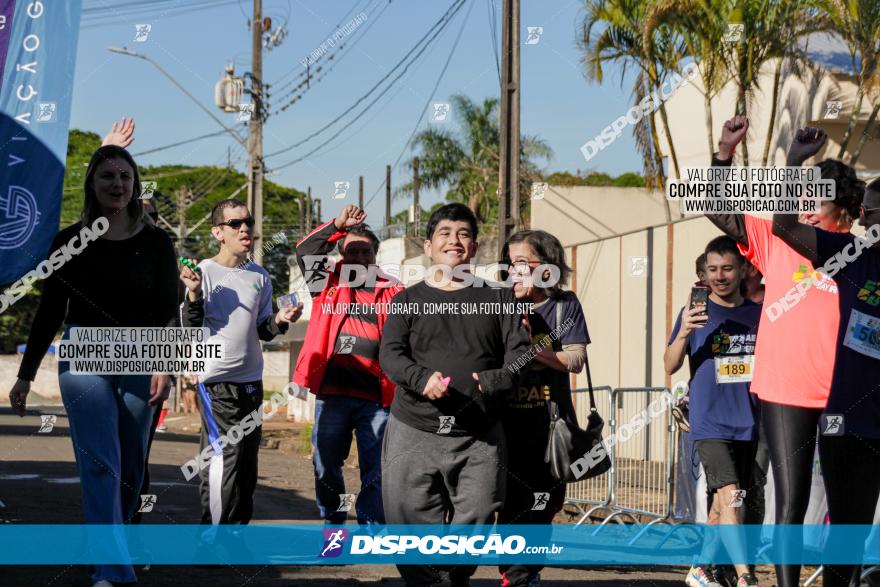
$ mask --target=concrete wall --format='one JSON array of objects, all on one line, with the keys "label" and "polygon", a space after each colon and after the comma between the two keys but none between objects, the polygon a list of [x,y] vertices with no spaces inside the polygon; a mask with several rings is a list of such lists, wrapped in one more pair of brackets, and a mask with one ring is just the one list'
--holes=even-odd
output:
[{"label": "concrete wall", "polygon": [[[661,193],[634,188],[550,187],[543,199],[532,202],[532,228],[545,230],[556,236],[566,248],[568,262],[573,269],[573,278],[569,286],[581,300],[591,339],[589,354],[594,386],[629,387],[665,387],[676,381],[690,378],[686,366],[671,378],[665,376],[662,359],[666,341],[677,313],[684,304],[695,278],[694,262],[709,240],[721,233],[704,218],[683,219],[668,227],[664,224],[666,215]],[[667,448],[665,423],[658,422],[648,429],[648,452],[640,442],[620,446],[619,456],[663,461]],[[647,395],[629,396],[618,414],[622,425],[639,409],[647,406]],[[581,422],[585,419],[588,397],[578,393],[575,397]],[[586,374],[582,373],[574,379],[575,388],[587,387]],[[672,270],[671,295],[667,295],[666,271],[670,261]],[[607,420],[610,416],[610,407],[600,401],[600,411]],[[672,255],[666,254],[671,237]],[[673,218],[681,217],[674,211]]]}]

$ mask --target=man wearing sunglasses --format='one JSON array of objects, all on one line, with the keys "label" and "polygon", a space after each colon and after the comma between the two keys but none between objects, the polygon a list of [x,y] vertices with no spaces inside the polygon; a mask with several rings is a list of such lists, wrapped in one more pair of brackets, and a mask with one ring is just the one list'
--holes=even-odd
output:
[{"label": "man wearing sunglasses", "polygon": [[182,308],[182,326],[203,326],[210,329],[209,343],[222,345],[222,358],[207,359],[205,370],[199,374],[198,392],[202,409],[201,455],[210,454],[210,460],[199,459],[200,488],[203,523],[224,524],[248,524],[253,512],[253,495],[257,481],[257,461],[261,435],[263,391],[262,379],[263,361],[260,340],[269,341],[301,316],[302,305],[288,306],[274,314],[271,278],[265,269],[248,259],[254,245],[253,232],[254,220],[243,203],[232,198],[217,203],[212,210],[212,234],[220,246],[218,254],[199,263],[200,272],[184,266],[180,277],[188,290]]}]

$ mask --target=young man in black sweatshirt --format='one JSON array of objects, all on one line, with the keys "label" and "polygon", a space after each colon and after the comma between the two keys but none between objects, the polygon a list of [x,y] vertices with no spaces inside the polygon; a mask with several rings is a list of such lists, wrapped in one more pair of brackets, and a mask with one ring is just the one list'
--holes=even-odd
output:
[{"label": "young man in black sweatshirt", "polygon": [[[506,394],[517,387],[516,370],[506,368],[528,352],[530,340],[520,313],[507,311],[473,313],[475,309],[517,307],[512,289],[475,282],[466,271],[477,250],[477,221],[470,209],[461,204],[448,204],[434,212],[428,222],[424,251],[434,264],[425,280],[396,295],[391,303],[411,311],[391,311],[385,324],[380,351],[381,368],[398,385],[387,426],[382,458],[383,496],[387,524],[491,524],[504,501],[505,453],[499,414]],[[397,567],[408,585],[434,585],[442,580],[437,567],[401,565]],[[449,580],[452,585],[467,585],[476,566],[450,567]],[[457,277],[451,280],[442,278],[445,272]],[[445,313],[436,313],[437,308],[446,308]]]}]

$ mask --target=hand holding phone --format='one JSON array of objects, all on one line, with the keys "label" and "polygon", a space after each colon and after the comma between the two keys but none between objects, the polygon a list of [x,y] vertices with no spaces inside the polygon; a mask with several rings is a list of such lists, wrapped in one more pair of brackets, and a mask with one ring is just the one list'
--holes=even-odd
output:
[{"label": "hand holding phone", "polygon": [[701,286],[693,286],[689,298],[686,315],[682,319],[689,319],[688,322],[694,327],[701,327],[708,322],[708,298],[709,292],[708,288]]}]

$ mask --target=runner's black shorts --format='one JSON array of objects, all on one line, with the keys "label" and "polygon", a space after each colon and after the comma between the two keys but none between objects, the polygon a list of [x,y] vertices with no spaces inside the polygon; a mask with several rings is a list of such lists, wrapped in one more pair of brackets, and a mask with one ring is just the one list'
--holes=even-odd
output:
[{"label": "runner's black shorts", "polygon": [[735,485],[739,488],[748,490],[751,486],[751,480],[757,446],[757,441],[745,441],[712,439],[696,440],[696,449],[707,477],[707,492],[711,494],[728,485]]}]

